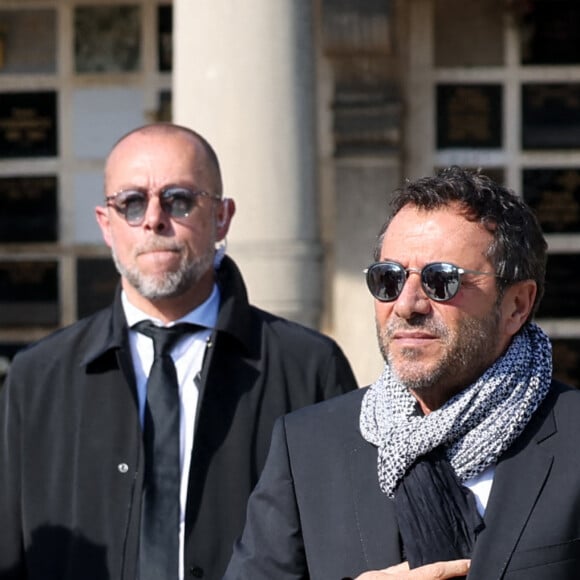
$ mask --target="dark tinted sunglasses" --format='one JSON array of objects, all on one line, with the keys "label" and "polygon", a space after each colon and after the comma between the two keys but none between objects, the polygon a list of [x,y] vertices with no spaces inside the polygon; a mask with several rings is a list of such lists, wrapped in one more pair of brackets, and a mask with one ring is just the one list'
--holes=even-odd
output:
[{"label": "dark tinted sunglasses", "polygon": [[[163,211],[176,220],[187,218],[197,204],[200,197],[205,196],[214,199],[219,199],[219,196],[202,191],[195,191],[182,187],[169,187],[162,190],[159,195],[160,203]],[[132,226],[140,226],[144,220],[150,198],[146,191],[137,190],[125,190],[105,198],[107,206],[112,207]]]},{"label": "dark tinted sunglasses", "polygon": [[459,291],[461,284],[461,277],[465,274],[485,275],[498,277],[495,273],[464,269],[450,263],[438,262],[429,263],[421,269],[415,268],[404,268],[401,264],[391,261],[374,263],[365,270],[367,285],[372,295],[379,301],[388,302],[396,300],[401,293],[410,273],[416,273],[420,275],[422,288],[427,296],[432,300],[439,302],[444,302],[452,299]]}]

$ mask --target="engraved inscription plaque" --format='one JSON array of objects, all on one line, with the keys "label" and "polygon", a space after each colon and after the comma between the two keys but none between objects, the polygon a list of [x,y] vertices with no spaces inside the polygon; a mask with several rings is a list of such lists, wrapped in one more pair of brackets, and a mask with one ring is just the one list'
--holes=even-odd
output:
[{"label": "engraved inscription plaque", "polygon": [[524,199],[534,210],[545,233],[580,233],[580,169],[542,169],[528,169],[523,171],[523,185]]},{"label": "engraved inscription plaque", "polygon": [[580,3],[576,0],[534,0],[521,3],[527,8],[520,24],[520,32],[522,63],[526,65],[557,65],[576,64],[580,63],[580,44],[578,40],[578,31],[580,27]]},{"label": "engraved inscription plaque", "polygon": [[59,320],[58,287],[58,264],[54,261],[31,261],[9,262],[0,262],[0,326],[53,326],[58,324]]},{"label": "engraved inscription plaque", "polygon": [[172,69],[173,56],[172,58],[172,5],[160,5],[158,8],[158,67],[160,72],[170,72]]},{"label": "engraved inscription plaque", "polygon": [[522,148],[527,149],[573,149],[580,148],[580,83],[575,83],[560,84],[526,84],[522,86]]},{"label": "engraved inscription plaque", "polygon": [[499,85],[483,84],[443,84],[437,86],[437,149],[454,148],[497,148],[502,146],[502,90]]},{"label": "engraved inscription plaque", "polygon": [[36,157],[57,156],[57,99],[56,92],[47,91],[45,92],[21,92],[0,93],[0,158]]},{"label": "engraved inscription plaque", "polygon": [[37,177],[16,177],[0,178],[0,242],[10,243],[27,242],[57,242],[58,228],[57,197],[57,179],[53,176],[39,176]]},{"label": "engraved inscription plaque", "polygon": [[538,318],[580,318],[580,266],[580,254],[549,254],[547,264],[545,294],[538,311]]},{"label": "engraved inscription plaque", "polygon": [[108,305],[112,302],[119,277],[111,258],[87,258],[85,259],[79,259],[77,263],[77,317],[81,318],[90,314]]}]

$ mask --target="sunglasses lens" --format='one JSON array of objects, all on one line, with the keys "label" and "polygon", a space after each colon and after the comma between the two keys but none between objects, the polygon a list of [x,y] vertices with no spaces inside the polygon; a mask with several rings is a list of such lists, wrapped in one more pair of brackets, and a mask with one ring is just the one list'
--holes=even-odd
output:
[{"label": "sunglasses lens", "polygon": [[423,287],[429,298],[435,301],[447,301],[454,297],[458,292],[460,285],[460,275],[457,267],[451,264],[441,263],[428,264],[422,271],[421,278]]},{"label": "sunglasses lens", "polygon": [[395,300],[401,292],[406,279],[406,272],[400,264],[388,263],[378,263],[373,265],[368,269],[366,278],[368,287],[372,295],[379,301],[387,302]]},{"label": "sunglasses lens", "polygon": [[182,218],[187,217],[195,205],[197,200],[198,194],[190,190],[183,188],[168,188],[163,192],[162,199],[162,203],[170,215],[175,218]]},{"label": "sunglasses lens", "polygon": [[142,220],[146,210],[148,202],[147,196],[144,193],[136,191],[124,191],[115,198],[114,203],[117,209],[125,218],[129,224],[139,224]]}]

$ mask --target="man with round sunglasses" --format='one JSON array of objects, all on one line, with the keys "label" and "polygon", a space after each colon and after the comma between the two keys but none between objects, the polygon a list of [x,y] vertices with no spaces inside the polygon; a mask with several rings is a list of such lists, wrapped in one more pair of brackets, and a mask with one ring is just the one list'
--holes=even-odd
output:
[{"label": "man with round sunglasses", "polygon": [[0,392],[0,579],[5,580],[176,580],[186,578],[221,579],[235,539],[242,531],[247,499],[264,465],[274,420],[286,412],[357,388],[350,366],[337,343],[319,333],[251,306],[240,271],[223,247],[235,210],[234,201],[223,196],[219,162],[211,145],[196,132],[173,124],[154,124],[136,129],[117,141],[105,163],[105,197],[95,215],[122,279],[111,306],[39,342],[15,356],[5,387]]},{"label": "man with round sunglasses", "polygon": [[378,342],[385,361],[384,370],[373,385],[287,415],[276,422],[271,448],[261,479],[249,500],[246,526],[225,575],[225,580],[328,580],[437,580],[466,577],[470,580],[576,580],[580,566],[580,465],[577,447],[580,436],[580,392],[553,379],[550,340],[533,320],[544,290],[546,243],[534,214],[518,196],[484,176],[452,166],[435,176],[407,183],[392,196],[392,212],[380,232],[372,263],[365,271],[367,285],[374,299]]}]

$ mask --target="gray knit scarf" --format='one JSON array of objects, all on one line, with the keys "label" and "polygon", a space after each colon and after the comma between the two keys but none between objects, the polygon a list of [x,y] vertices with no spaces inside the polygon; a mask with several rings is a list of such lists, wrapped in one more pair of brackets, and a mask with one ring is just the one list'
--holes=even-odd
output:
[{"label": "gray knit scarf", "polygon": [[398,483],[417,458],[440,446],[445,447],[447,458],[460,481],[464,482],[496,463],[500,456],[521,433],[533,414],[549,391],[552,373],[551,343],[545,333],[534,322],[524,326],[514,338],[508,350],[475,382],[449,400],[440,408],[425,416],[416,414],[416,401],[407,388],[395,379],[387,364],[378,380],[370,386],[363,399],[360,417],[360,427],[363,438],[378,447],[378,476],[381,490],[392,498]]}]

